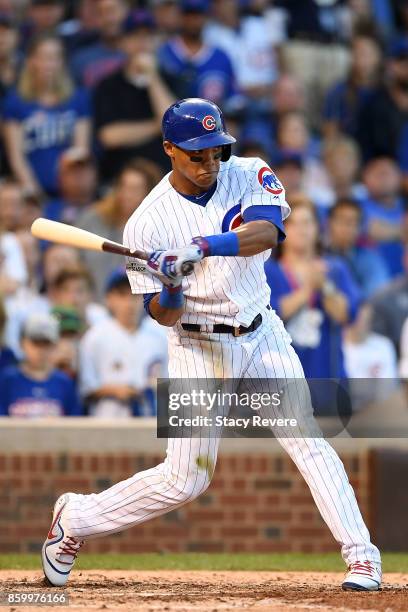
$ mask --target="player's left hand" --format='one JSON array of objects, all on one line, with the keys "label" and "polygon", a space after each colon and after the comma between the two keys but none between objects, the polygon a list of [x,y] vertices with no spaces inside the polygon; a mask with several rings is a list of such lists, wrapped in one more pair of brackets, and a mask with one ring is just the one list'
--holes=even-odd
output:
[{"label": "player's left hand", "polygon": [[192,273],[194,264],[203,259],[203,254],[200,248],[196,245],[192,245],[182,248],[163,251],[156,251],[151,254],[146,265],[146,270],[156,277],[165,284],[172,286],[177,286],[182,278],[187,275]]}]

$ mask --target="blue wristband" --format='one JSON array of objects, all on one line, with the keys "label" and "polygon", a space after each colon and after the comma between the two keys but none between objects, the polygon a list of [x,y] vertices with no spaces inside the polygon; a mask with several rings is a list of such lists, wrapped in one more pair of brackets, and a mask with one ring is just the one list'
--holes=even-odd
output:
[{"label": "blue wristband", "polygon": [[230,231],[222,234],[207,236],[203,238],[208,243],[208,256],[234,256],[238,255],[239,249],[239,239],[236,232]]},{"label": "blue wristband", "polygon": [[159,305],[165,308],[172,309],[177,309],[183,306],[184,301],[184,297],[182,289],[182,285],[177,286],[179,287],[172,288],[165,285],[162,290],[160,294],[159,301]]}]

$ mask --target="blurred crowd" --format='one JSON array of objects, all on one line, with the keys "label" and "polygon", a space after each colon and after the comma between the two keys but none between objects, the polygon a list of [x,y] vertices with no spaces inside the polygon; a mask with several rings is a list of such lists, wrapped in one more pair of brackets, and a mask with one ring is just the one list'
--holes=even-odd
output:
[{"label": "blurred crowd", "polygon": [[[286,223],[287,239],[266,264],[266,275],[272,289],[272,305],[285,322],[309,378],[408,379],[408,131],[408,3],[404,0],[55,0],[0,0],[0,335],[0,416],[80,415],[123,417],[153,415],[156,409],[155,380],[167,372],[166,332],[144,313],[142,297],[132,297],[119,256],[87,252],[36,241],[28,230],[38,215],[69,223],[120,242],[125,221],[170,167],[161,144],[161,116],[175,99],[197,95],[217,102],[225,113],[229,131],[238,138],[233,154],[265,159],[282,181],[293,212]],[[378,392],[374,384],[369,387],[373,398]]]}]

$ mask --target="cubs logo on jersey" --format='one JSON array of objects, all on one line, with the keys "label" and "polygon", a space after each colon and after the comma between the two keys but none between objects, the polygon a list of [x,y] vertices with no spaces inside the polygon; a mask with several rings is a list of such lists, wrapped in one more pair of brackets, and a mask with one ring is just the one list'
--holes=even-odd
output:
[{"label": "cubs logo on jersey", "polygon": [[225,233],[229,231],[233,230],[240,226],[244,222],[241,213],[241,205],[237,204],[227,211],[223,219],[222,224],[222,232]]},{"label": "cubs logo on jersey", "polygon": [[275,195],[278,195],[282,193],[283,189],[279,181],[273,171],[269,167],[265,166],[258,171],[258,181],[261,186],[267,191]]}]

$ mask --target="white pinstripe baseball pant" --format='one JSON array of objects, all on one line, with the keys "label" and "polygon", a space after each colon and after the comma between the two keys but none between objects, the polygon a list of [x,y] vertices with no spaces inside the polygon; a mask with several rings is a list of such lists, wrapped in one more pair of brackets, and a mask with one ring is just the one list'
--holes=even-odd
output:
[{"label": "white pinstripe baseball pant", "polygon": [[[204,492],[210,483],[218,452],[219,438],[169,438],[166,458],[159,466],[138,473],[98,494],[76,495],[67,507],[72,536],[82,538],[102,536],[126,529],[177,508]],[[256,384],[256,379],[303,379],[303,370],[284,327],[265,312],[264,322],[255,332],[236,338],[228,334],[205,335],[208,340],[202,340],[203,335],[173,332],[170,338],[169,349],[169,378],[243,378],[250,386]],[[280,437],[277,432],[276,438],[295,463],[306,481],[322,516],[341,548],[342,555],[347,565],[357,560],[380,561],[380,553],[372,543],[341,461],[329,444],[322,437]],[[291,402],[296,412],[301,402],[292,397]],[[208,457],[206,466],[197,459]]]}]

